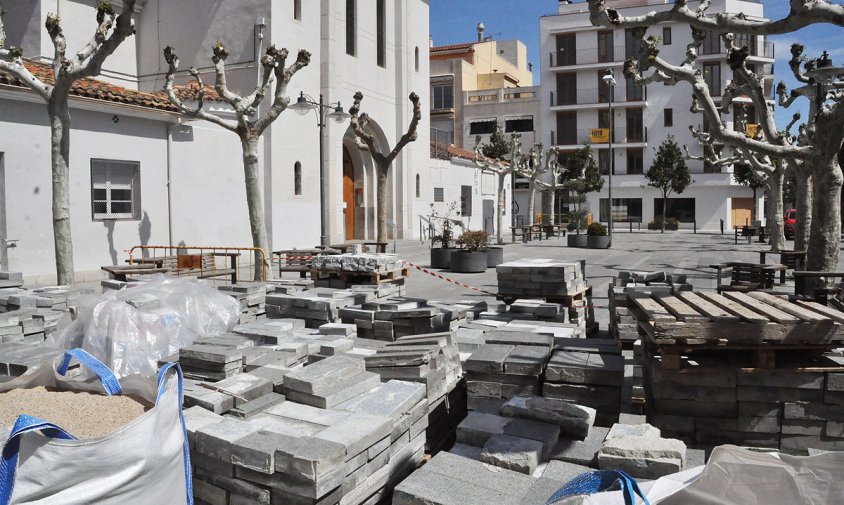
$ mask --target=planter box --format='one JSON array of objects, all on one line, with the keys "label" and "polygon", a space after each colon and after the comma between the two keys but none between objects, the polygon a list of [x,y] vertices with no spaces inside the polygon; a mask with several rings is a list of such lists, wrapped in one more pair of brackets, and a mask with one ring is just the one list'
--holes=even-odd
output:
[{"label": "planter box", "polygon": [[609,248],[610,242],[610,236],[588,236],[587,240],[587,244],[588,248],[593,249],[605,249]]},{"label": "planter box", "polygon": [[569,247],[573,247],[586,248],[587,246],[587,240],[588,236],[585,234],[571,234],[567,236],[567,243]]},{"label": "planter box", "polygon": [[461,251],[454,251],[451,255],[450,261],[451,265],[450,267],[451,271],[461,273],[474,273],[485,272],[487,268],[487,253],[484,251],[473,252]]},{"label": "planter box", "polygon": [[493,268],[503,263],[504,261],[504,252],[503,248],[499,247],[491,247],[486,250],[487,256],[487,267]]},{"label": "planter box", "polygon": [[451,254],[458,250],[454,248],[433,248],[431,251],[431,259],[430,264],[431,268],[446,269],[450,267],[450,260]]}]

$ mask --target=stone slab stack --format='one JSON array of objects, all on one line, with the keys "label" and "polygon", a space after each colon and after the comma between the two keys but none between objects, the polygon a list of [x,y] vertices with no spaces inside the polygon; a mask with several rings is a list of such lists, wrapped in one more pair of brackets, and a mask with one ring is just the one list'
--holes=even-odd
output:
[{"label": "stone slab stack", "polygon": [[597,454],[599,468],[603,470],[622,470],[635,478],[644,479],[656,479],[660,477],[682,471],[687,466],[686,447],[681,440],[662,438],[660,430],[648,424],[629,425],[616,423],[612,426]]},{"label": "stone slab stack", "polygon": [[382,299],[340,309],[339,314],[343,323],[354,324],[358,327],[357,333],[360,338],[368,338],[387,341],[392,341],[405,336],[449,331],[468,321],[470,311],[461,304],[451,305],[440,303],[430,303],[426,300],[400,297]]},{"label": "stone slab stack", "polygon": [[359,292],[364,292],[378,298],[404,295],[406,278],[409,272],[404,261],[391,254],[348,253],[335,255],[321,255],[313,257],[312,270],[312,276],[317,287],[328,287],[342,289],[352,288]]},{"label": "stone slab stack", "polygon": [[19,342],[9,342],[5,343],[0,343],[0,376],[20,376],[30,368],[49,360],[63,353],[63,351],[51,347],[41,346],[36,346]]},{"label": "stone slab stack", "polygon": [[392,254],[346,253],[347,254],[327,255],[318,255],[313,257],[312,262],[312,268],[321,271],[354,272],[391,272],[401,268],[405,265],[405,261]]},{"label": "stone slab stack", "polygon": [[460,326],[456,331],[457,342],[462,353],[471,353],[480,346],[487,343],[513,343],[519,345],[545,345],[549,342],[553,344],[558,340],[566,340],[572,338],[585,337],[585,329],[572,324],[549,321],[513,319],[506,317],[496,317],[483,316]]},{"label": "stone slab stack", "polygon": [[317,328],[326,323],[341,322],[339,312],[343,308],[364,303],[368,298],[367,294],[353,292],[349,290],[344,290],[324,288],[316,288],[299,293],[291,294],[268,294],[266,300],[266,310],[268,318],[295,318],[304,320],[307,328]]},{"label": "stone slab stack", "polygon": [[388,342],[364,358],[367,370],[379,374],[382,381],[396,379],[424,384],[429,412],[429,425],[427,431],[427,449],[432,450],[441,446],[453,433],[458,423],[465,415],[466,398],[460,380],[462,373],[460,358],[452,332],[439,333],[402,337],[394,342]]},{"label": "stone slab stack", "polygon": [[[465,374],[467,389],[467,402],[469,410],[497,410],[509,399],[520,394],[541,395],[541,383],[545,368],[553,346],[553,337],[544,335],[505,333],[501,336],[495,338],[496,343],[484,343],[472,352],[465,363]],[[526,336],[533,337],[527,340]]]},{"label": "stone slab stack", "polygon": [[608,426],[617,421],[620,410],[622,385],[624,380],[624,359],[616,342],[611,339],[570,339],[566,341],[559,341],[545,369],[545,379],[542,389],[542,395],[549,398],[555,398],[594,408],[597,412],[597,423],[603,426]]},{"label": "stone slab stack", "polygon": [[23,284],[23,274],[20,272],[16,272],[0,271],[0,289],[6,288],[10,288],[21,287]]},{"label": "stone slab stack", "polygon": [[661,365],[661,358],[646,351],[645,388],[648,396],[646,404],[649,422],[670,436],[681,439],[692,446],[706,448],[727,443],[737,445],[778,449],[785,452],[804,453],[809,449],[844,450],[844,356],[839,352],[828,353],[822,357],[795,357],[786,368],[754,369],[731,367],[716,356],[711,357],[697,356],[694,364],[685,366],[683,370],[664,370]]},{"label": "stone slab stack", "polygon": [[[391,380],[344,402],[342,407],[323,409],[275,397],[266,407],[252,411],[248,419],[227,415],[222,416],[198,406],[188,408],[185,413],[194,477],[194,495],[198,504],[350,504],[374,504],[389,496],[393,487],[422,463],[427,413],[423,387],[417,384]],[[251,401],[258,402],[268,394]]]},{"label": "stone slab stack", "polygon": [[267,281],[268,292],[282,294],[297,294],[315,287],[313,280],[301,278],[302,279],[272,279]]},{"label": "stone slab stack", "polygon": [[268,286],[264,283],[252,282],[242,282],[235,284],[218,285],[218,290],[238,300],[241,306],[241,313],[240,322],[248,322],[265,316],[266,312],[266,298],[268,290]]}]

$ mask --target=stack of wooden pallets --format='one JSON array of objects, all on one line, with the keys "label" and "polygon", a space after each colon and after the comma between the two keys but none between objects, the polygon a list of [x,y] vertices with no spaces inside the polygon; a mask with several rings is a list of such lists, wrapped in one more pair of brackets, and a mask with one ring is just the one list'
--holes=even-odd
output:
[{"label": "stack of wooden pallets", "polygon": [[674,294],[651,293],[630,295],[644,343],[644,378],[649,422],[670,435],[704,447],[727,443],[774,448],[786,451],[804,451],[808,449],[844,450],[844,355],[839,348],[844,346],[844,314],[814,302],[788,299],[757,291],[748,293],[678,292]]}]

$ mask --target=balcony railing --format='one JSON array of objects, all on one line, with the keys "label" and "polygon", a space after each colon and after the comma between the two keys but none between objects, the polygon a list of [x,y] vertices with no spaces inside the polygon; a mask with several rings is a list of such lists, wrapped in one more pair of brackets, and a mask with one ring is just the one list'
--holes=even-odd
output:
[{"label": "balcony railing", "polygon": [[522,102],[536,99],[537,87],[516,87],[512,88],[507,88],[492,90],[481,90],[465,92],[464,103],[469,104],[498,103],[517,102]]},{"label": "balcony railing", "polygon": [[573,52],[555,51],[549,53],[549,67],[563,67],[592,64],[605,63],[622,62],[626,59],[624,46],[613,46],[600,49],[596,47],[577,50]]},{"label": "balcony railing", "polygon": [[[575,93],[567,92],[562,94],[551,92],[551,102],[552,106],[580,105],[588,105],[608,103],[609,91],[605,88],[597,88],[591,88],[577,89]],[[647,87],[641,87],[634,89],[630,89],[625,86],[619,86],[615,88],[614,103],[644,101],[647,99]]]},{"label": "balcony railing", "polygon": [[[582,145],[590,141],[593,128],[579,128],[574,130],[568,129],[559,130],[554,132],[554,138],[552,141],[554,145]],[[628,131],[628,129],[623,127],[615,127],[612,133],[612,142],[616,145],[635,143],[647,143],[647,128],[640,128]],[[606,145],[606,143],[596,143],[595,145]]]}]

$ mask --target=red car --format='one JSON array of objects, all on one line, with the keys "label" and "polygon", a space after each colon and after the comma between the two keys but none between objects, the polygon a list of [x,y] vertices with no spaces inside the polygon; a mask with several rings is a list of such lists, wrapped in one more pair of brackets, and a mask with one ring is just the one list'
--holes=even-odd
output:
[{"label": "red car", "polygon": [[790,209],[785,212],[784,217],[784,234],[786,239],[793,239],[796,232],[796,209]]}]

